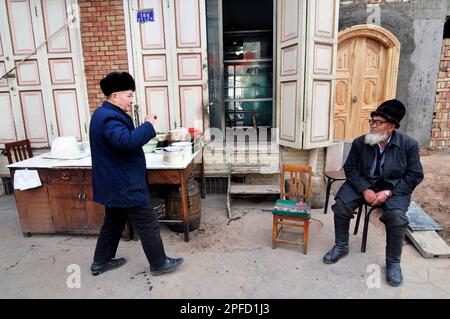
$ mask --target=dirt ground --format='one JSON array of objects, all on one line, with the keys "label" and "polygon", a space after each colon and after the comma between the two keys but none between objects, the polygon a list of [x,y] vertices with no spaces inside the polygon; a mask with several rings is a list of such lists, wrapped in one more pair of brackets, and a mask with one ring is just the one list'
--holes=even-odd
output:
[{"label": "dirt ground", "polygon": [[417,187],[413,194],[413,200],[417,203],[433,218],[443,227],[443,231],[438,231],[439,235],[450,245],[450,150],[427,150],[425,149],[421,151],[421,160],[425,175],[424,180]]}]

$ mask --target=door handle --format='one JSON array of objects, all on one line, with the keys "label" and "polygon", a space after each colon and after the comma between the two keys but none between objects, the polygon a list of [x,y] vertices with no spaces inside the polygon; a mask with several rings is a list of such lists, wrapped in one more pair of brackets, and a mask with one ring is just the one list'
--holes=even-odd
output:
[{"label": "door handle", "polygon": [[357,97],[355,95],[352,100],[353,103],[357,103],[358,101]]}]

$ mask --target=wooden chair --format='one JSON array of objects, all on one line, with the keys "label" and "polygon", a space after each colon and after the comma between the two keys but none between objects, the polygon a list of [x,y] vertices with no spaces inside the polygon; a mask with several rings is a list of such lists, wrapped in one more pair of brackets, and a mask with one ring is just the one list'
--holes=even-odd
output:
[{"label": "wooden chair", "polygon": [[[8,143],[5,144],[5,152],[8,159],[8,163],[10,164],[27,159],[33,157],[30,141],[27,139],[19,141]],[[14,161],[12,156],[12,155],[14,155]]]},{"label": "wooden chair", "polygon": [[[14,163],[20,161],[33,157],[31,146],[29,139],[8,143],[5,143],[5,150],[1,152],[7,157],[9,165]],[[2,176],[2,181],[4,188],[5,194],[12,194],[12,187],[8,187],[7,185],[11,184],[11,178],[8,174],[8,176]]]},{"label": "wooden chair", "polygon": [[[304,254],[307,255],[308,238],[310,218],[312,193],[312,168],[308,166],[288,165],[283,165],[280,178],[281,185],[280,199],[276,203],[272,212],[273,216],[273,233],[272,248],[274,249],[277,243],[285,243],[304,247]],[[299,242],[279,239],[278,238],[284,226],[289,227],[296,227],[303,228],[303,243]],[[285,181],[285,173],[290,174],[288,181],[289,183],[289,192],[286,192]],[[293,198],[296,200],[289,200]]]}]

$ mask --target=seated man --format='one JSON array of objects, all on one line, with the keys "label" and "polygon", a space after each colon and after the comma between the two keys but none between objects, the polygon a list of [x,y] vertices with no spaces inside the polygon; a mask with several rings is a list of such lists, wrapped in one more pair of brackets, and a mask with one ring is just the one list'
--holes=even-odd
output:
[{"label": "seated man", "polygon": [[380,206],[383,210],[383,214],[380,219],[386,226],[386,278],[389,285],[397,286],[401,284],[403,280],[400,265],[402,247],[408,221],[406,214],[410,203],[412,193],[415,188],[423,179],[423,172],[420,160],[418,143],[414,139],[396,131],[400,127],[400,123],[406,112],[403,103],[394,99],[383,102],[377,109],[371,113],[370,128],[370,133],[359,137],[354,140],[348,157],[344,165],[347,179],[338,192],[335,198],[336,202],[332,207],[334,214],[335,236],[335,246],[323,257],[323,263],[332,264],[348,254],[349,224],[354,212],[364,201],[373,206]]}]

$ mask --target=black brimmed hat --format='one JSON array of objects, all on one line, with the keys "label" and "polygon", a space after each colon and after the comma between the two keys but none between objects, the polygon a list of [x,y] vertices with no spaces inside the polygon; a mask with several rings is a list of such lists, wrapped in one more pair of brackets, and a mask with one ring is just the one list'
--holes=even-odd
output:
[{"label": "black brimmed hat", "polygon": [[384,102],[374,111],[370,114],[372,118],[375,116],[380,116],[384,118],[389,122],[395,124],[395,127],[398,128],[400,127],[400,123],[406,112],[405,106],[402,102],[396,99],[391,99],[393,100],[388,100]]},{"label": "black brimmed hat", "polygon": [[134,92],[135,90],[135,82],[133,78],[129,73],[125,72],[112,72],[107,75],[100,81],[100,85],[101,89],[105,96],[109,96],[111,94],[115,92],[131,90]]}]

